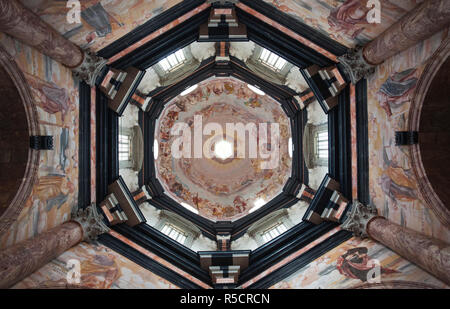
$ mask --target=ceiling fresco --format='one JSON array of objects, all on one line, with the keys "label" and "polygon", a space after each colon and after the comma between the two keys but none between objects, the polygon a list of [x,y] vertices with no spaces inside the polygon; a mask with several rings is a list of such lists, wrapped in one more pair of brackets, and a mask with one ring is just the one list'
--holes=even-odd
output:
[{"label": "ceiling fresco", "polygon": [[68,15],[71,11],[67,1],[43,0],[21,0],[22,4],[30,9],[59,32],[76,44],[82,47],[97,51],[120,38],[139,26],[177,4],[182,0],[84,0],[80,1],[81,7],[80,23],[76,22],[68,22]]},{"label": "ceiling fresco", "polygon": [[[118,39],[137,27],[154,17],[181,2],[181,0],[85,0],[81,1],[81,23],[68,23],[67,18],[70,8],[66,7],[67,1],[41,0],[20,0],[24,5],[32,10],[50,25],[79,46],[97,51]],[[290,15],[318,30],[339,42],[349,47],[372,40],[385,30],[407,12],[423,0],[380,0],[381,10],[381,23],[370,24],[367,20],[367,15],[370,9],[367,5],[368,0],[324,0],[320,1],[312,0],[263,0],[281,11]]]},{"label": "ceiling fresco", "polygon": [[[169,196],[181,203],[185,203],[197,209],[200,215],[212,220],[233,220],[246,215],[253,208],[269,201],[280,193],[291,173],[291,161],[288,144],[291,136],[290,121],[281,108],[280,104],[267,95],[258,95],[248,88],[247,84],[233,78],[211,78],[199,84],[196,90],[185,96],[178,96],[167,104],[157,123],[156,138],[159,144],[159,154],[156,164],[158,176]],[[228,124],[254,125],[254,130],[246,131],[242,134],[236,134],[226,128]],[[176,135],[174,129],[184,125],[190,136],[191,148],[187,142],[180,143],[182,130]],[[195,133],[201,116],[204,136],[199,140]],[[220,126],[224,131],[204,132],[213,123]],[[182,150],[182,155],[173,155],[178,149]],[[200,153],[196,150],[200,144]]]},{"label": "ceiling fresco", "polygon": [[296,18],[302,22],[318,30],[344,45],[350,47],[370,41],[376,37],[398,20],[405,14],[414,8],[417,4],[422,2],[422,0],[380,0],[380,23],[369,23],[367,17],[368,13],[372,9],[367,7],[369,0],[324,0],[320,1],[312,0],[263,0],[268,3],[271,4],[281,11],[290,15]]}]

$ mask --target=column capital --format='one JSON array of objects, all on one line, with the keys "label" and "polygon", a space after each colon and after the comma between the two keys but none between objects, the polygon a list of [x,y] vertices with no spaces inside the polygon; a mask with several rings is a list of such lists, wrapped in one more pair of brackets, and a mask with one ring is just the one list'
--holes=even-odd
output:
[{"label": "column capital", "polygon": [[91,242],[96,240],[99,235],[108,232],[109,230],[108,226],[104,222],[104,216],[97,211],[97,207],[94,203],[84,209],[73,209],[71,221],[79,223],[83,231],[83,240],[87,242]]},{"label": "column capital", "polygon": [[378,217],[377,209],[375,207],[369,206],[364,205],[358,201],[354,201],[351,209],[349,214],[348,214],[346,219],[342,225],[343,229],[353,232],[355,236],[362,238],[368,238],[369,236],[367,232],[367,228],[368,224],[373,218]]},{"label": "column capital", "polygon": [[355,84],[362,79],[367,77],[371,75],[375,72],[375,66],[368,63],[365,59],[363,55],[363,46],[358,46],[353,49],[351,49],[345,54],[339,57],[338,58],[344,69],[346,73],[349,77],[352,83]]},{"label": "column capital", "polygon": [[82,80],[92,87],[96,86],[95,85],[96,79],[102,71],[107,64],[108,60],[98,56],[94,53],[85,49],[83,52],[84,57],[83,61],[80,65],[72,69],[74,77]]}]

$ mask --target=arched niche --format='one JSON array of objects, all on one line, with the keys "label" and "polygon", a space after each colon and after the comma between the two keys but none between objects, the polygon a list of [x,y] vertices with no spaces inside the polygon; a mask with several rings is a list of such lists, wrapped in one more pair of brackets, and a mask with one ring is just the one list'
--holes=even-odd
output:
[{"label": "arched niche", "polygon": [[410,149],[411,165],[417,179],[419,190],[426,204],[446,227],[450,227],[450,192],[448,188],[450,184],[450,112],[449,104],[450,86],[449,76],[450,68],[450,36],[448,36],[428,62],[421,76],[413,98],[409,118],[409,131],[419,131],[419,144],[413,145]]},{"label": "arched niche", "polygon": [[2,101],[0,105],[0,219],[0,234],[6,230],[17,219],[30,195],[37,176],[39,161],[39,152],[30,148],[30,135],[39,135],[38,125],[37,110],[32,98],[31,91],[23,74],[12,56],[0,45],[0,97]]}]

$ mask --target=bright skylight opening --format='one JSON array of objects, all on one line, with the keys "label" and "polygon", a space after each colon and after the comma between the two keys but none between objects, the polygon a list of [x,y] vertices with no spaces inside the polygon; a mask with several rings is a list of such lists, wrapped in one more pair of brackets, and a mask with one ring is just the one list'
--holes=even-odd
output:
[{"label": "bright skylight opening", "polygon": [[262,96],[265,95],[265,92],[264,92],[258,88],[254,86],[253,85],[247,84],[248,88],[257,94]]},{"label": "bright skylight opening", "polygon": [[176,52],[170,55],[163,59],[158,63],[163,70],[167,73],[174,70],[184,63],[186,59],[183,49],[181,49]]},{"label": "bright skylight opening", "polygon": [[265,200],[261,198],[258,198],[254,203],[254,207],[248,212],[251,213],[257,210],[266,204]]},{"label": "bright skylight opening", "polygon": [[129,136],[125,135],[119,135],[119,161],[129,161],[130,159],[130,140]]},{"label": "bright skylight opening", "polygon": [[184,96],[185,96],[194,91],[198,88],[198,87],[197,83],[196,85],[190,87],[185,90],[179,95]]},{"label": "bright skylight opening", "polygon": [[154,143],[153,148],[154,159],[157,160],[159,155],[159,145],[157,139],[154,139]]},{"label": "bright skylight opening", "polygon": [[293,154],[293,147],[292,138],[289,138],[288,147],[288,152],[290,157],[292,158]]},{"label": "bright skylight opening", "polygon": [[178,228],[171,224],[168,224],[166,223],[161,231],[161,232],[178,242],[182,244],[183,244],[186,242],[187,236],[182,230]]},{"label": "bright skylight opening", "polygon": [[232,143],[229,142],[224,140],[221,140],[214,145],[214,153],[216,157],[220,159],[225,160],[229,158],[233,155],[233,147]]},{"label": "bright skylight opening", "polygon": [[264,232],[263,232],[262,236],[263,240],[265,243],[268,242],[273,239],[285,232],[287,230],[286,226],[282,223],[281,222],[277,224]]},{"label": "bright skylight opening", "polygon": [[328,151],[328,132],[324,131],[326,132],[321,132],[317,133],[316,140],[317,145],[316,152],[319,159],[328,159],[329,152]]},{"label": "bright skylight opening", "polygon": [[287,61],[279,56],[264,48],[263,49],[258,61],[260,61],[264,64],[268,66],[276,71],[281,71],[284,67],[286,65]]},{"label": "bright skylight opening", "polygon": [[194,213],[197,214],[199,213],[197,209],[196,209],[190,205],[186,203],[182,202],[181,205],[185,208]]}]

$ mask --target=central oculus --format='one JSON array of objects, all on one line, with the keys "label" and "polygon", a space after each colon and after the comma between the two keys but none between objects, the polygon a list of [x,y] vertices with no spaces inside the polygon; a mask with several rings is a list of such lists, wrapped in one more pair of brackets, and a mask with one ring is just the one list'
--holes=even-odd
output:
[{"label": "central oculus", "polygon": [[222,160],[226,160],[234,155],[234,147],[232,143],[228,141],[224,140],[219,140],[214,146],[214,153],[216,157]]}]

